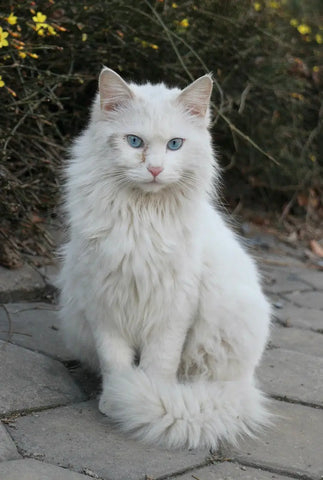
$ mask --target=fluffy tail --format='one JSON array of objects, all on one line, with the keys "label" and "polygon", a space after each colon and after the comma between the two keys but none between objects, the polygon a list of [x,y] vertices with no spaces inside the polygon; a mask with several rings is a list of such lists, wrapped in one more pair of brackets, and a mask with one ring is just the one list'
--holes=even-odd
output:
[{"label": "fluffy tail", "polygon": [[105,402],[109,409],[100,408],[107,414],[119,425],[122,430],[147,443],[153,443],[172,448],[185,447],[189,448],[206,447],[215,449],[221,439],[235,444],[239,436],[243,434],[253,435],[254,431],[261,425],[267,424],[268,415],[264,406],[265,401],[263,396],[250,380],[222,381],[212,383],[200,382],[189,384],[167,384],[159,381],[155,382],[140,369],[136,369],[122,374],[112,374],[105,388],[102,407]]}]

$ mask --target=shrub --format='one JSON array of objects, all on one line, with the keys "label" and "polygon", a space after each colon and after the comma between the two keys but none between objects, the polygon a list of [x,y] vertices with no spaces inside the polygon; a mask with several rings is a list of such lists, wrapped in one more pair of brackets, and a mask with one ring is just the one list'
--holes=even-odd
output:
[{"label": "shrub", "polygon": [[45,253],[49,246],[42,219],[57,206],[58,173],[71,138],[86,124],[88,108],[97,87],[97,77],[102,65],[108,65],[130,80],[160,82],[183,86],[205,72],[213,71],[215,77],[213,134],[220,151],[220,161],[226,173],[227,198],[233,205],[240,201],[260,204],[264,207],[281,209],[286,202],[291,206],[299,193],[307,198],[310,192],[318,197],[322,189],[322,161],[318,155],[318,144],[322,123],[322,68],[319,52],[323,38],[323,27],[319,25],[319,0],[279,0],[275,1],[213,0],[174,2],[166,0],[131,2],[123,0],[72,2],[65,0],[9,2],[6,11],[0,11],[0,96],[7,113],[1,117],[0,211],[2,222],[0,228],[1,247],[0,262],[11,267],[19,263],[21,253]]}]

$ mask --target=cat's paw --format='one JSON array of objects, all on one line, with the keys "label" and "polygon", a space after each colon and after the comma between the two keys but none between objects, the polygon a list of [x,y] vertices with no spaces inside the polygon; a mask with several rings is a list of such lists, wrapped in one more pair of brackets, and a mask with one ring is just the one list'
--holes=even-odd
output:
[{"label": "cat's paw", "polygon": [[105,415],[108,416],[109,416],[111,409],[111,403],[107,397],[104,393],[102,393],[99,402],[98,407],[100,412]]}]

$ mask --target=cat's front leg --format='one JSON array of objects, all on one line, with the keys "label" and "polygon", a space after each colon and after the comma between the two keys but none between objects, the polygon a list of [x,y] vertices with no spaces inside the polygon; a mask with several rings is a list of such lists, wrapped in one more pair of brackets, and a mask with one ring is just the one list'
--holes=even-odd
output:
[{"label": "cat's front leg", "polygon": [[116,332],[100,332],[100,334],[96,339],[97,352],[99,357],[102,380],[102,391],[99,403],[99,409],[104,415],[109,415],[110,405],[109,397],[107,391],[110,375],[126,371],[132,368],[134,357],[134,351],[126,340],[126,339]]},{"label": "cat's front leg", "polygon": [[185,338],[188,328],[187,321],[177,318],[177,324],[175,325],[170,322],[163,319],[163,328],[159,328],[152,332],[148,340],[142,348],[140,358],[140,368],[144,370],[149,376],[162,378],[163,380],[170,381],[175,381]]}]

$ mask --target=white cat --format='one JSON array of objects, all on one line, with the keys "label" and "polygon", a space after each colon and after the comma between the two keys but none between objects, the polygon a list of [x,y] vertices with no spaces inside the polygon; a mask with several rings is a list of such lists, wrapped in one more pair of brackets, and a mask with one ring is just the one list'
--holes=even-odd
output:
[{"label": "white cat", "polygon": [[123,430],[142,440],[170,447],[216,447],[220,439],[235,442],[239,434],[252,432],[258,425],[266,422],[267,415],[262,394],[254,385],[254,372],[265,346],[269,329],[270,307],[261,290],[255,264],[247,254],[212,203],[211,196],[215,189],[218,171],[208,128],[212,81],[209,75],[201,77],[182,91],[159,84],[128,84],[112,70],[105,68],[100,75],[98,95],[94,103],[89,125],[75,143],[67,170],[66,204],[71,236],[64,250],[64,262],[60,277],[62,321],[67,344],[75,356],[101,371],[103,386],[99,409],[118,423]]}]

